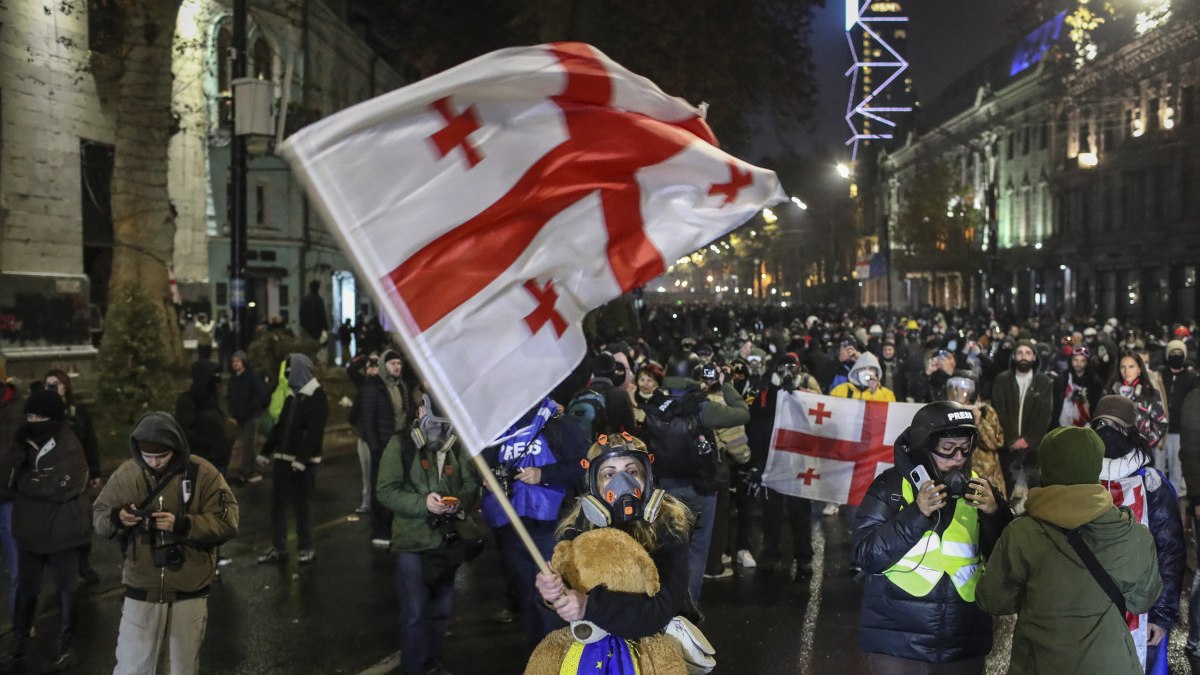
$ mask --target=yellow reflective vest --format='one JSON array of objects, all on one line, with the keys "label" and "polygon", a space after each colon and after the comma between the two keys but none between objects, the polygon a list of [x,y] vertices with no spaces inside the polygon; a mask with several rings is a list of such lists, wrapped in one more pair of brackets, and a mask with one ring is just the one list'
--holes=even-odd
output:
[{"label": "yellow reflective vest", "polygon": [[[924,597],[932,591],[944,574],[949,576],[959,595],[965,601],[974,603],[976,586],[983,569],[979,548],[979,533],[978,510],[959,498],[954,505],[953,519],[941,536],[932,530],[926,531],[921,538],[902,558],[882,573],[893,583],[914,597]],[[902,478],[903,508],[914,503],[913,486],[909,480]]]}]

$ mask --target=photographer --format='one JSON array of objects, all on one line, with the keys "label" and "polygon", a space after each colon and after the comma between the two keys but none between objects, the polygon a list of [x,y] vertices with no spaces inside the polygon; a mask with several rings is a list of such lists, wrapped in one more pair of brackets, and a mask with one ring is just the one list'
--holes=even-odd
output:
[{"label": "photographer", "polygon": [[872,401],[896,402],[896,398],[893,392],[881,384],[881,370],[877,359],[872,353],[866,352],[859,357],[850,372],[848,381],[839,385],[832,390],[829,395],[835,397],[858,399]]},{"label": "photographer", "polygon": [[445,672],[441,664],[447,631],[453,607],[454,578],[457,567],[470,555],[464,545],[478,536],[477,525],[464,515],[473,508],[478,498],[478,479],[465,449],[458,441],[446,418],[440,416],[428,396],[424,395],[412,433],[394,434],[384,449],[378,473],[377,499],[394,514],[390,547],[396,554],[396,578],[401,614],[401,649],[402,673],[418,674]]},{"label": "photographer", "polygon": [[975,590],[985,559],[1012,515],[999,492],[988,481],[968,472],[977,431],[971,408],[945,400],[927,405],[918,410],[910,425],[895,442],[894,465],[875,478],[858,509],[854,532],[854,561],[866,578],[861,615],[861,645],[871,674],[932,673],[983,673],[992,642],[992,620],[975,605]]},{"label": "photographer", "polygon": [[191,455],[183,431],[167,412],[149,412],[136,423],[130,437],[131,458],[117,468],[93,505],[93,523],[97,533],[106,538],[121,537],[124,559],[122,579],[126,591],[117,645],[115,675],[155,673],[161,650],[169,644],[170,672],[176,675],[198,673],[199,651],[207,618],[207,594],[216,572],[216,547],[232,539],[238,531],[239,507],[226,481],[208,461]]}]

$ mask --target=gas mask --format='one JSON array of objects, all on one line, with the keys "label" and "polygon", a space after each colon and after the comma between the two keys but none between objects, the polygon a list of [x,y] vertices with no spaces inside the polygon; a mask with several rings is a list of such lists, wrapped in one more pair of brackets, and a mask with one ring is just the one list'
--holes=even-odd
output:
[{"label": "gas mask", "polygon": [[798,387],[799,366],[792,364],[785,364],[776,369],[776,372],[772,374],[771,381],[774,386],[789,392],[795,391]]},{"label": "gas mask", "polygon": [[[654,488],[649,455],[635,447],[630,436],[623,434],[619,436],[601,436],[597,441],[604,452],[587,463],[587,478],[588,494],[580,499],[581,511],[590,523],[598,527],[631,523],[641,520],[651,523],[656,519],[665,494],[663,490]],[[642,465],[645,489],[635,476],[625,471],[617,471],[601,489],[599,470],[606,461],[622,457],[633,458]]]},{"label": "gas mask", "polygon": [[974,447],[976,437],[972,434],[968,438],[967,451],[965,457],[965,461],[961,467],[945,471],[939,469],[935,458],[952,459],[958,455],[957,450],[948,457],[941,453],[937,452],[936,443],[928,452],[927,463],[934,480],[945,485],[947,494],[952,498],[962,498],[969,489],[971,458],[971,451]]},{"label": "gas mask", "polygon": [[422,405],[424,409],[424,414],[413,427],[411,434],[414,443],[418,449],[428,447],[439,450],[454,443],[457,439],[452,430],[448,419],[439,415],[439,411],[428,395],[422,395]]}]

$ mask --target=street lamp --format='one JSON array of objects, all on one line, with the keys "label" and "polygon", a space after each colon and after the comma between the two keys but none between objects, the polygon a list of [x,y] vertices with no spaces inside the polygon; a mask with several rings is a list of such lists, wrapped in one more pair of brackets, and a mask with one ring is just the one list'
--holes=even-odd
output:
[{"label": "street lamp", "polygon": [[854,174],[850,166],[844,163],[839,162],[836,166],[836,170],[839,176],[844,179],[849,179]]},{"label": "street lamp", "polygon": [[792,203],[802,210],[807,210],[808,208],[807,204],[800,199],[794,196],[791,196],[790,199]]}]

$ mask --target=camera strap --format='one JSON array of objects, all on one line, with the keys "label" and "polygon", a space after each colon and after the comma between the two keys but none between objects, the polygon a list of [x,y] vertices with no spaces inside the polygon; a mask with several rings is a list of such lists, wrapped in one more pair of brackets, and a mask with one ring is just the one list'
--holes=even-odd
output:
[{"label": "camera strap", "polygon": [[168,486],[177,475],[184,474],[183,484],[181,488],[183,495],[183,510],[186,511],[194,492],[195,479],[198,472],[198,465],[189,458],[186,469],[177,468],[173,469],[166,474],[154,485],[149,493],[137,507],[140,512],[148,508],[152,503]]}]

